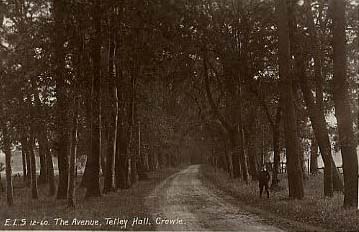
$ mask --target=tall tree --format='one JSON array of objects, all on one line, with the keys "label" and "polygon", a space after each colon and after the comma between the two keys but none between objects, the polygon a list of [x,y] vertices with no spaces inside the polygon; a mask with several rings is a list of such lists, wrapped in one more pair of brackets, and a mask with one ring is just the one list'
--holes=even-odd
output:
[{"label": "tall tree", "polygon": [[88,176],[90,181],[87,184],[86,189],[87,187],[86,197],[97,197],[101,195],[99,178],[100,170],[100,162],[101,150],[100,146],[101,142],[100,131],[100,117],[101,111],[100,107],[101,97],[100,93],[101,83],[101,31],[102,5],[100,0],[92,0],[91,3],[91,9],[92,19],[94,30],[91,41],[92,74],[92,96],[91,107],[92,111],[91,118],[91,153],[88,158],[87,163],[86,169],[88,170]]},{"label": "tall tree", "polygon": [[[342,183],[331,153],[331,147],[329,138],[329,134],[326,123],[323,102],[323,82],[324,80],[322,72],[322,52],[320,48],[320,44],[318,34],[315,29],[313,16],[311,10],[311,1],[306,1],[305,3],[306,9],[307,23],[312,44],[311,51],[313,57],[314,63],[315,88],[316,96],[314,97],[310,87],[309,80],[305,68],[303,52],[301,46],[302,37],[294,40],[296,50],[296,66],[298,75],[300,78],[300,84],[311,122],[315,136],[319,146],[321,155],[323,159],[325,167],[324,170],[324,196],[333,196],[333,190],[342,191]],[[296,37],[298,37],[297,33]]]},{"label": "tall tree", "polygon": [[75,97],[73,106],[74,110],[72,117],[71,144],[70,156],[69,175],[69,180],[67,196],[67,206],[73,208],[75,207],[75,194],[76,178],[75,174],[76,170],[76,159],[77,155],[78,137],[78,116],[79,102],[79,98]]},{"label": "tall tree", "polygon": [[7,205],[12,206],[14,202],[13,197],[13,188],[12,177],[11,158],[11,143],[9,131],[9,122],[3,120],[2,124],[2,128],[3,146],[3,150],[5,154],[6,166],[5,171],[6,169],[6,185]]},{"label": "tall tree", "polygon": [[283,113],[286,145],[287,167],[288,175],[289,197],[296,199],[302,199],[304,195],[303,177],[298,148],[299,144],[297,130],[297,118],[293,102],[293,96],[291,70],[289,61],[291,60],[290,51],[289,26],[289,22],[288,5],[286,0],[276,0],[276,8],[278,31],[279,64],[280,86],[280,93],[283,106]]},{"label": "tall tree", "polygon": [[55,120],[56,130],[56,148],[58,160],[59,178],[57,193],[57,199],[66,199],[68,186],[68,130],[66,120],[67,122],[67,100],[65,60],[65,52],[64,45],[66,40],[65,35],[65,18],[64,14],[66,13],[66,1],[62,0],[54,0],[53,3],[54,31],[53,35],[54,47],[54,76],[56,84],[55,96],[57,101],[56,106],[56,116]]},{"label": "tall tree", "polygon": [[335,113],[337,120],[339,139],[343,163],[344,183],[344,207],[358,207],[358,159],[356,151],[356,140],[354,136],[353,125],[353,121],[350,103],[348,80],[347,75],[346,36],[345,25],[346,27],[345,10],[346,4],[344,0],[332,0],[330,6],[330,12],[332,19],[333,29],[332,27],[333,41],[333,82],[332,84],[335,108]]},{"label": "tall tree", "polygon": [[204,74],[205,84],[206,96],[208,100],[210,106],[215,115],[218,119],[223,127],[226,131],[228,135],[232,151],[231,158],[231,165],[233,168],[233,177],[236,178],[240,177],[241,173],[240,170],[240,160],[239,155],[236,151],[235,153],[234,150],[237,146],[238,142],[238,127],[234,127],[227,122],[224,117],[219,111],[219,110],[214,100],[211,92],[209,78],[210,78],[209,74],[207,52],[206,50],[203,56],[203,64]]},{"label": "tall tree", "polygon": [[118,111],[118,90],[116,85],[115,66],[115,58],[116,46],[115,19],[116,9],[111,9],[111,13],[109,21],[108,37],[108,69],[106,81],[106,88],[108,89],[108,93],[109,97],[106,109],[107,121],[107,133],[106,133],[108,144],[106,154],[106,167],[105,171],[104,192],[109,192],[115,190],[115,166],[117,149]]}]

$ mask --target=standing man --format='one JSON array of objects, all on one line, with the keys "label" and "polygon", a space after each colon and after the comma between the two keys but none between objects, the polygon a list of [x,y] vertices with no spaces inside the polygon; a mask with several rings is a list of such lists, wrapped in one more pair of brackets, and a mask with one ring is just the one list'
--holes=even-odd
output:
[{"label": "standing man", "polygon": [[269,198],[269,187],[270,175],[268,171],[267,171],[265,166],[263,166],[259,174],[259,183],[260,197],[262,197],[263,188],[265,188],[265,190],[267,194],[267,198]]}]

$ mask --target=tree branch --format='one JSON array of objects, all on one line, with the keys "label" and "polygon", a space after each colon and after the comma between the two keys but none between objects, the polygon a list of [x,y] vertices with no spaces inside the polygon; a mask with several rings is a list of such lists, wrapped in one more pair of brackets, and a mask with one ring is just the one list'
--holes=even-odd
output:
[{"label": "tree branch", "polygon": [[228,131],[231,131],[232,129],[230,125],[224,118],[220,113],[217,106],[214,101],[210,90],[209,80],[209,76],[207,64],[207,60],[206,55],[204,55],[203,60],[203,64],[205,79],[205,86],[207,98],[212,110],[213,111],[215,115],[221,123],[224,128]]}]

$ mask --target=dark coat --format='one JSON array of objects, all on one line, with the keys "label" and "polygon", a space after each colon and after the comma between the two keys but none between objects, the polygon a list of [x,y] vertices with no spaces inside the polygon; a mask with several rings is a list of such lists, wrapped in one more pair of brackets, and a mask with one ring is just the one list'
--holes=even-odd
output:
[{"label": "dark coat", "polygon": [[266,170],[262,170],[261,172],[260,170],[259,177],[259,184],[268,184],[268,183],[270,179],[270,175],[268,171]]}]

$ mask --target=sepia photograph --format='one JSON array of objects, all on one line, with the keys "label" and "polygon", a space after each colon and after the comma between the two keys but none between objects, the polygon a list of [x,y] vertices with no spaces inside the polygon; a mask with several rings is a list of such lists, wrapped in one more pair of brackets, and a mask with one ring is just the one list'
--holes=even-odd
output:
[{"label": "sepia photograph", "polygon": [[318,231],[359,231],[359,160],[359,0],[0,0],[0,231],[230,231],[251,232]]}]

